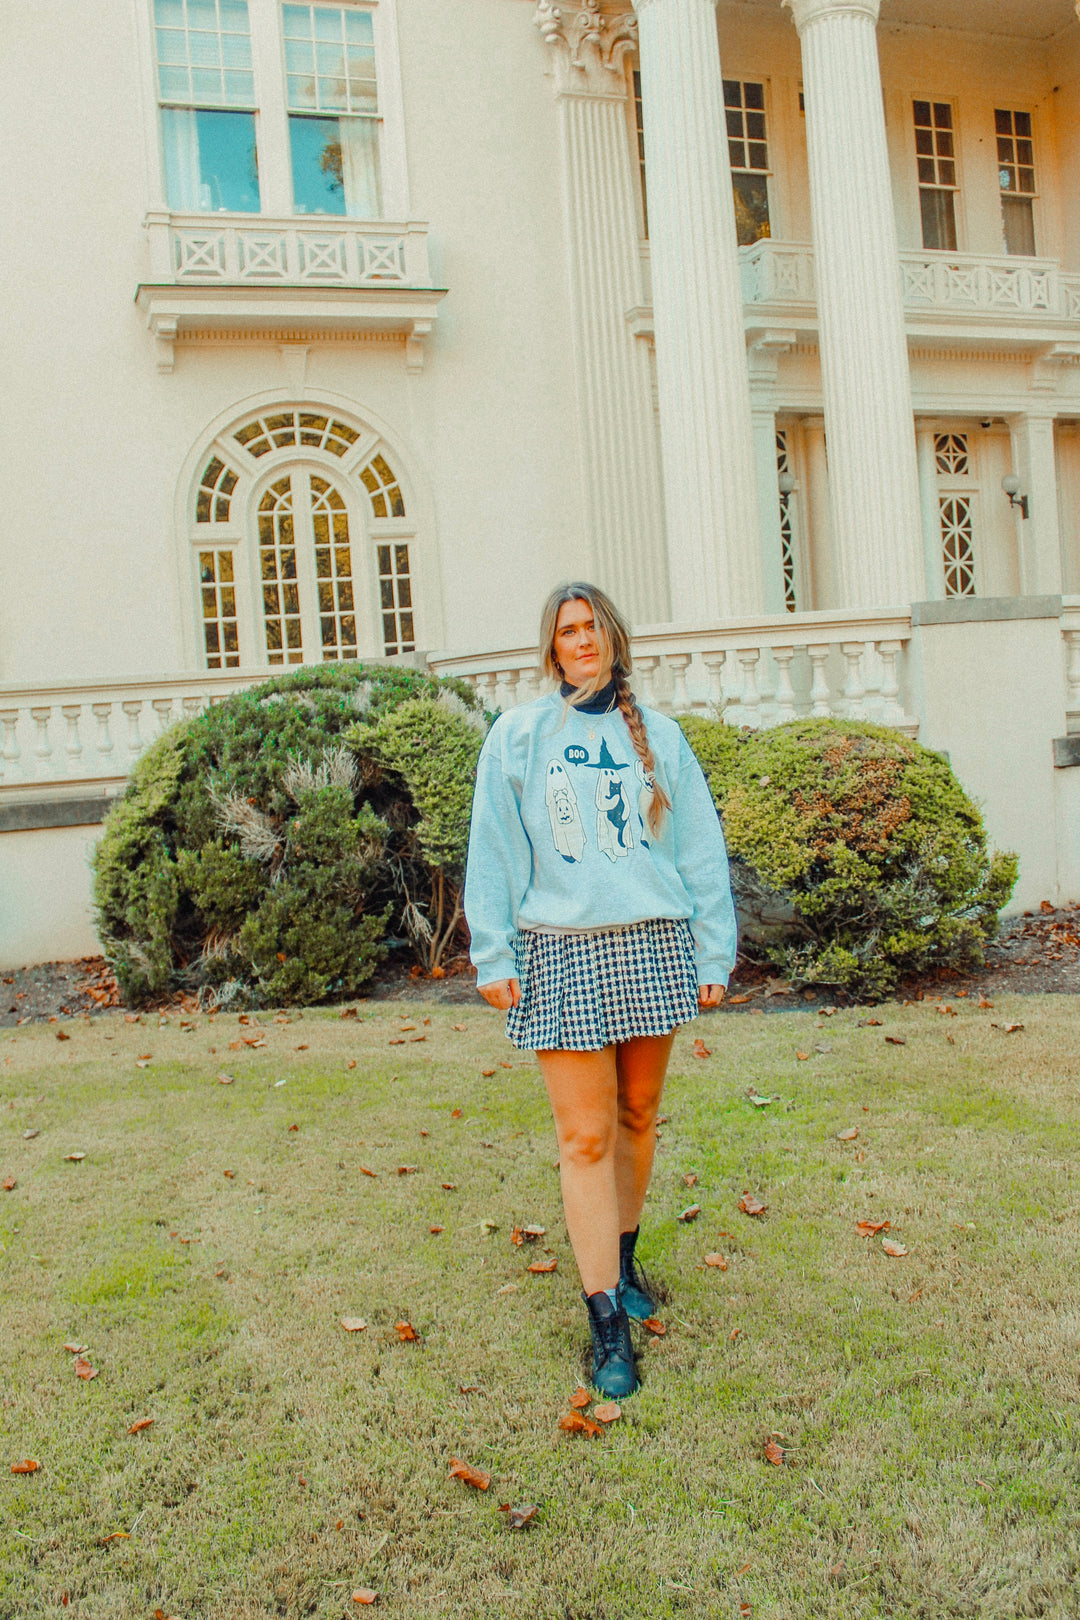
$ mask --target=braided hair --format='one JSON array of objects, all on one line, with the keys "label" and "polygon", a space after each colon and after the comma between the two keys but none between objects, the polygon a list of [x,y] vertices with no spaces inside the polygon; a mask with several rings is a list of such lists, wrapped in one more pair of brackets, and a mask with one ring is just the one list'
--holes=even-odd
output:
[{"label": "braided hair", "polygon": [[[606,593],[589,583],[575,581],[557,587],[548,598],[541,618],[540,643],[543,670],[554,681],[561,682],[563,672],[554,654],[554,642],[559,612],[566,602],[584,601],[592,610],[598,638],[603,648],[611,657],[610,679],[614,681],[617,706],[625,721],[634,750],[641,763],[651,790],[651,798],[647,818],[651,834],[659,837],[666,812],[672,808],[670,798],[656,779],[654,758],[643,713],[630,688],[629,678],[632,668],[629,631],[624,619]],[[587,701],[607,682],[598,675],[575,691],[566,701],[571,708]]]}]

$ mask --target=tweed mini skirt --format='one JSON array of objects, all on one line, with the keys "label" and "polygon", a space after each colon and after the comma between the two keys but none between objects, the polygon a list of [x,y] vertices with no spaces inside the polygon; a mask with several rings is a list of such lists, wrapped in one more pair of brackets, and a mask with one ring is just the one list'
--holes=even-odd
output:
[{"label": "tweed mini skirt", "polygon": [[662,1035],[691,1020],[698,1011],[695,949],[687,920],[653,919],[594,932],[552,934],[524,928],[516,934],[515,945],[521,1000],[508,1014],[506,1034],[516,1047],[528,1050],[596,1050],[640,1036]]}]

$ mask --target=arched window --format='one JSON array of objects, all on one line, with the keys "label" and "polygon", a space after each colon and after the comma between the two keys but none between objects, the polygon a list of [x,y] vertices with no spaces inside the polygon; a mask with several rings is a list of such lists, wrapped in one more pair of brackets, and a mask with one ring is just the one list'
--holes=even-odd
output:
[{"label": "arched window", "polygon": [[201,652],[208,669],[275,666],[412,653],[418,644],[415,591],[418,555],[408,493],[392,450],[371,430],[334,412],[292,406],[258,413],[231,426],[208,446],[195,478],[189,506]]}]

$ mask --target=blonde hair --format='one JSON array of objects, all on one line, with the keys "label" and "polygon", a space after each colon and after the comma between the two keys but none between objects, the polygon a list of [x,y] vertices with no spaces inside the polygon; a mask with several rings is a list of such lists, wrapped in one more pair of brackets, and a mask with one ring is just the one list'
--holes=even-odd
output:
[{"label": "blonde hair", "polygon": [[[657,780],[655,762],[643,714],[629,686],[632,663],[629,630],[622,616],[607,594],[593,584],[575,581],[558,586],[550,595],[542,611],[539,640],[542,667],[545,674],[559,685],[564,677],[555,655],[554,642],[560,609],[568,602],[584,601],[592,611],[598,640],[603,653],[611,656],[610,679],[614,680],[617,706],[625,720],[633,747],[651,784],[651,799],[647,819],[653,836],[660,836],[666,812],[671,809],[671,801]],[[607,683],[599,673],[566,699],[568,706],[575,707],[589,700]]]}]

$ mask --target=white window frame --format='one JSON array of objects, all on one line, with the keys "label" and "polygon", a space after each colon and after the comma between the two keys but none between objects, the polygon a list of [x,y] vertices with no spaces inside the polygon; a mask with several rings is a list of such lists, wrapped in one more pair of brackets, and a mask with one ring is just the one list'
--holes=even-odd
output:
[{"label": "white window frame", "polygon": [[[967,251],[966,202],[966,191],[960,139],[960,110],[958,98],[954,95],[928,95],[921,91],[908,93],[906,107],[907,129],[906,141],[910,157],[909,173],[914,177],[915,195],[915,220],[919,245],[918,250],[923,252],[960,253]],[[919,158],[928,155],[918,153],[914,109],[915,102],[928,102],[932,109],[935,103],[950,106],[952,113],[953,158],[956,177],[954,186],[925,187],[919,177]],[[953,209],[956,237],[956,249],[934,249],[923,246],[921,193],[923,189],[947,190],[953,192]],[[939,161],[935,152],[935,163]]]},{"label": "white window frame", "polygon": [[[220,213],[205,216],[252,222],[261,218],[311,220],[315,216],[294,214],[281,0],[248,0],[256,100],[255,123],[261,206],[259,215]],[[397,19],[397,0],[325,0],[338,8],[352,6],[372,15],[379,104],[379,159],[383,221],[407,221],[411,215],[405,147],[405,126]],[[157,79],[153,0],[139,0],[137,15],[142,63],[143,109],[147,131],[147,182],[150,211],[168,213]]]},{"label": "white window frame", "polygon": [[[258,507],[265,490],[287,472],[313,471],[327,478],[343,496],[349,517],[357,639],[357,662],[385,658],[377,556],[378,544],[408,543],[416,648],[432,647],[430,606],[436,579],[428,577],[435,563],[421,537],[423,519],[418,510],[418,494],[396,447],[352,411],[312,395],[254,404],[203,440],[197,457],[191,459],[177,494],[182,506],[188,563],[184,594],[190,604],[185,636],[190,634],[191,663],[201,669],[208,669],[203,627],[199,552],[232,551],[241,668],[281,671],[300,665],[269,665],[265,638],[258,539]],[[343,457],[314,446],[289,444],[256,458],[235,441],[234,432],[255,417],[293,411],[314,412],[343,420],[360,435]],[[197,496],[204,467],[216,455],[238,475],[227,523],[195,522]],[[402,491],[405,516],[376,518],[360,473],[378,453],[386,458]],[[301,595],[304,665],[322,664],[321,637],[311,646],[309,625],[317,625],[319,614]],[[306,557],[297,570],[309,587],[314,580],[313,562],[308,579]]]},{"label": "white window frame", "polygon": [[[729,163],[733,184],[732,204],[734,208],[734,175],[760,176],[765,179],[769,234],[757,241],[774,239],[777,235],[775,213],[776,191],[775,144],[776,130],[772,82],[769,75],[732,70],[725,62],[723,79],[730,82],[738,82],[742,88],[744,124],[747,110],[745,103],[745,88],[748,84],[761,85],[764,105],[762,109],[766,128],[765,143],[770,165],[765,169],[736,168]],[[725,142],[729,140],[726,121],[727,107],[724,103],[725,124]],[[744,144],[749,145],[749,138],[744,136]],[[744,244],[749,248],[757,244]]]}]

